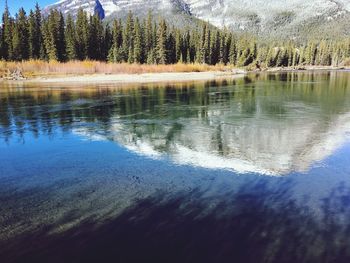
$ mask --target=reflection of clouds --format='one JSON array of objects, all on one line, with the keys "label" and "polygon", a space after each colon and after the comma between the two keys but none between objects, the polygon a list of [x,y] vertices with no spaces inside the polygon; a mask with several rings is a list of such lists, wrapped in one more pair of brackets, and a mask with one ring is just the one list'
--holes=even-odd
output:
[{"label": "reflection of clouds", "polygon": [[187,147],[180,145],[175,145],[176,152],[172,157],[175,163],[177,163],[181,165],[185,164],[207,168],[212,169],[226,169],[233,170],[240,173],[254,172],[269,175],[273,175],[272,171],[265,170],[247,161],[233,158],[229,158],[221,157],[211,153],[193,150]]},{"label": "reflection of clouds", "polygon": [[103,136],[98,134],[95,134],[88,130],[84,128],[73,128],[72,130],[72,134],[74,134],[92,141],[105,141],[107,140],[106,137]]},{"label": "reflection of clouds", "polygon": [[161,153],[155,150],[153,146],[153,145],[150,144],[146,142],[140,141],[142,140],[138,140],[134,142],[132,143],[134,144],[124,145],[128,150],[129,150],[137,153],[141,155],[144,155],[148,157],[157,158],[161,157]]},{"label": "reflection of clouds", "polygon": [[311,160],[314,162],[319,162],[328,157],[335,151],[341,147],[344,143],[344,142],[350,138],[350,113],[348,113],[338,117],[333,123],[329,123],[329,130],[322,134],[315,134],[314,140],[309,142],[309,143],[305,149],[300,155],[296,157],[295,164],[298,167],[303,170],[307,170],[309,164],[306,160]]}]

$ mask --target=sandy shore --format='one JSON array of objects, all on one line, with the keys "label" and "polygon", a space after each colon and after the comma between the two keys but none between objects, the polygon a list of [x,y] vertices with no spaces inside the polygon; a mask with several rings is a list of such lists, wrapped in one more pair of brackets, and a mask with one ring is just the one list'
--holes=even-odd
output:
[{"label": "sandy shore", "polygon": [[104,74],[82,75],[51,76],[47,76],[32,78],[26,80],[16,81],[9,81],[3,80],[3,82],[28,83],[28,84],[35,83],[52,84],[59,83],[82,84],[118,84],[147,83],[170,82],[177,82],[200,81],[227,78],[237,77],[246,75],[244,71],[230,72],[222,72],[215,71],[211,72],[189,72],[183,73],[179,72],[165,73],[156,73],[134,74]]},{"label": "sandy shore", "polygon": [[77,86],[91,84],[91,85],[102,84],[121,84],[119,85],[156,83],[179,82],[204,81],[219,79],[239,78],[244,76],[248,73],[256,72],[257,73],[273,73],[293,71],[311,71],[334,70],[350,70],[349,68],[310,66],[296,68],[286,67],[265,69],[261,71],[254,71],[248,72],[241,69],[237,69],[225,72],[221,71],[193,72],[180,72],[158,73],[128,74],[97,74],[67,75],[45,75],[29,78],[25,80],[8,80],[0,79],[0,83],[13,84],[51,84],[49,85],[62,84]]}]

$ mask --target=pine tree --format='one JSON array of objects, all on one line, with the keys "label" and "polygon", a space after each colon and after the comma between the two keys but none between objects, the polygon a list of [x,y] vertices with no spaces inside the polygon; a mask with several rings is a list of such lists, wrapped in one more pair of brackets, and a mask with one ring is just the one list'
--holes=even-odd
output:
[{"label": "pine tree", "polygon": [[14,59],[13,54],[13,42],[12,44],[13,36],[13,32],[14,22],[10,15],[10,13],[8,7],[7,1],[6,0],[5,9],[2,19],[3,23],[2,30],[2,42],[3,58],[6,60],[12,60]]},{"label": "pine tree", "polygon": [[28,23],[26,13],[23,8],[21,8],[17,16],[13,30],[13,40],[12,38],[13,44],[13,59],[18,61],[25,60],[29,59],[29,42]]},{"label": "pine tree", "polygon": [[90,22],[88,40],[88,58],[94,60],[102,60],[103,58],[103,44],[104,38],[103,40],[104,33],[104,29],[101,21],[97,14],[95,15],[90,17]]},{"label": "pine tree", "polygon": [[123,41],[123,29],[121,21],[116,20],[113,22],[112,35],[112,46],[109,52],[108,59],[109,61],[114,62],[121,62],[124,60],[123,47],[122,49]]},{"label": "pine tree", "polygon": [[210,58],[211,54],[210,50],[211,36],[211,32],[209,27],[209,23],[208,22],[206,27],[204,40],[203,55],[203,59],[204,63],[209,64],[210,64]]},{"label": "pine tree", "polygon": [[288,66],[288,59],[289,61],[288,54],[288,50],[285,48],[279,48],[279,49],[276,61],[276,66],[281,67]]},{"label": "pine tree", "polygon": [[31,9],[29,19],[29,51],[30,55],[29,55],[31,59],[38,59],[40,58],[40,54],[42,47],[43,44],[41,28],[42,20],[41,12],[40,8],[38,4],[36,4],[34,13]]},{"label": "pine tree", "polygon": [[200,38],[199,45],[199,47],[197,47],[196,57],[196,61],[199,63],[203,63],[203,65],[206,61],[206,52],[207,54],[206,42],[207,24],[205,23],[203,23],[202,26]]},{"label": "pine tree", "polygon": [[134,29],[134,34],[133,32],[134,38],[134,43],[133,62],[135,63],[143,63],[143,41],[142,37],[141,26],[139,21],[137,17],[136,19]]},{"label": "pine tree", "polygon": [[176,57],[176,40],[174,34],[174,28],[168,35],[166,41],[166,60],[168,64],[173,64],[177,62]]},{"label": "pine tree", "polygon": [[209,62],[210,64],[214,65],[218,63],[219,62],[220,52],[220,35],[218,30],[216,30],[212,35],[210,42],[210,50],[209,55],[210,53]]},{"label": "pine tree", "polygon": [[58,33],[56,41],[57,41],[57,45],[58,59],[60,61],[65,61],[66,59],[66,51],[65,32],[65,23],[64,18],[62,13],[60,11],[58,19]]},{"label": "pine tree", "polygon": [[293,53],[292,66],[296,66],[299,65],[300,61],[300,51],[299,49],[295,49]]},{"label": "pine tree", "polygon": [[167,57],[168,53],[167,48],[167,25],[165,20],[163,19],[161,19],[159,23],[159,25],[157,35],[157,45],[156,50],[157,54],[156,56],[156,60],[158,64],[167,64]]},{"label": "pine tree", "polygon": [[180,62],[182,63],[184,59],[183,58],[183,38],[182,38],[180,30],[176,29],[178,30],[175,30],[175,62]]},{"label": "pine tree", "polygon": [[108,55],[110,50],[112,46],[112,35],[111,30],[108,24],[105,28],[103,39],[103,60],[106,61],[108,60]]},{"label": "pine tree", "polygon": [[220,63],[226,65],[229,60],[229,52],[227,44],[227,35],[226,30],[222,32],[220,42]]},{"label": "pine tree", "polygon": [[133,63],[134,55],[134,18],[132,12],[129,12],[127,18],[123,34],[123,44],[122,46],[124,58],[123,59],[124,61],[129,63]]},{"label": "pine tree", "polygon": [[54,11],[51,11],[49,15],[45,21],[43,23],[43,36],[46,53],[49,60],[56,60],[58,59],[57,54],[57,49],[54,37],[54,36],[58,33],[53,31],[55,31],[54,20]]},{"label": "pine tree", "polygon": [[62,14],[56,10],[52,10],[47,18],[44,22],[43,29],[44,43],[48,59],[53,60],[64,61],[66,56],[65,52],[66,50],[64,31],[64,20]]},{"label": "pine tree", "polygon": [[182,53],[183,58],[186,63],[192,63],[190,54],[191,46],[191,36],[189,31],[187,30],[184,36],[183,41],[184,45]]},{"label": "pine tree", "polygon": [[148,54],[154,47],[153,30],[153,19],[151,11],[150,10],[147,17],[147,21],[146,21],[144,30],[145,34],[145,53]]},{"label": "pine tree", "polygon": [[10,16],[7,3],[2,17],[3,23],[0,29],[0,59],[8,60],[45,59],[62,61],[80,59],[90,59],[102,61],[124,62],[135,63],[164,64],[182,62],[191,63],[195,61],[208,64],[227,63],[240,66],[248,66],[258,61],[264,63],[269,67],[278,66],[296,66],[305,64],[316,65],[343,65],[350,56],[350,38],[334,41],[325,40],[319,41],[311,40],[305,44],[292,41],[262,41],[258,42],[252,36],[246,35],[235,36],[227,29],[222,30],[216,29],[207,23],[202,23],[199,28],[183,29],[173,27],[169,29],[164,19],[154,22],[150,11],[145,21],[140,22],[130,11],[124,24],[121,20],[114,22],[111,30],[108,25],[104,26],[100,19],[94,15],[89,17],[81,8],[78,12],[76,23],[69,14],[65,20],[62,13],[52,9],[49,15],[43,18],[38,5],[27,17],[23,9],[19,10],[15,20]]},{"label": "pine tree", "polygon": [[89,25],[88,21],[87,14],[83,9],[79,9],[77,14],[76,27],[76,31],[77,51],[77,56],[79,60],[83,60],[87,58],[88,54],[88,45],[89,29]]},{"label": "pine tree", "polygon": [[67,22],[65,30],[66,50],[67,59],[70,60],[74,60],[78,59],[77,42],[76,37],[75,24],[71,15],[69,13],[67,17]]},{"label": "pine tree", "polygon": [[237,63],[237,50],[236,39],[232,36],[231,44],[230,47],[229,56],[229,60],[232,65],[236,65]]}]

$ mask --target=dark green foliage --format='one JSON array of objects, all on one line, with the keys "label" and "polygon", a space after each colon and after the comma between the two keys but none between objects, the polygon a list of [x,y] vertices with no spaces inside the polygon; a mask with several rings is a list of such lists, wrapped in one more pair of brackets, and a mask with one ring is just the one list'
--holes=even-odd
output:
[{"label": "dark green foliage", "polygon": [[102,53],[102,59],[105,61],[109,60],[108,59],[109,51],[110,51],[112,47],[113,41],[111,30],[108,24],[105,28],[104,33],[104,42],[102,44],[103,48]]},{"label": "dark green foliage", "polygon": [[101,61],[156,64],[189,63],[197,62],[214,65],[220,63],[243,67],[251,65],[274,67],[287,67],[303,65],[328,65],[338,66],[350,61],[350,39],[339,40],[335,41],[325,40],[319,41],[311,40],[304,44],[291,41],[283,42],[278,42],[259,41],[250,35],[236,35],[226,29],[221,30],[205,22],[194,28],[180,28],[170,27],[164,19],[154,20],[150,11],[147,18],[141,21],[129,11],[126,21],[116,20],[109,25],[104,25],[97,16],[90,16],[80,8],[75,21],[69,14],[64,20],[63,15],[54,9],[44,19],[37,4],[35,11],[31,11],[28,18],[22,8],[14,19],[10,15],[6,5],[2,19],[3,23],[0,29],[0,58],[6,60],[42,59],[63,61],[88,59]]},{"label": "dark green foliage", "polygon": [[115,20],[113,23],[112,32],[112,45],[110,50],[109,51],[108,60],[111,62],[122,62],[124,58],[123,51],[123,30],[122,23],[119,21]]},{"label": "dark green foliage", "polygon": [[143,34],[139,20],[138,21],[138,17],[135,22],[133,36],[134,34],[134,43],[133,62],[136,63],[143,63],[144,61],[144,57],[143,50],[144,52],[143,38]]},{"label": "dark green foliage", "polygon": [[28,60],[29,58],[29,44],[28,39],[29,41],[28,23],[26,14],[23,8],[21,8],[16,18],[15,24],[14,24],[12,36],[13,52],[13,60],[21,61],[22,60]]},{"label": "dark green foliage", "polygon": [[34,13],[31,9],[28,22],[29,44],[29,55],[31,59],[38,59],[41,57],[41,53],[43,42],[41,29],[42,23],[42,18],[40,9],[38,5],[37,3],[35,9]]},{"label": "dark green foliage", "polygon": [[104,28],[102,24],[101,19],[96,15],[90,17],[89,29],[87,46],[88,54],[88,58],[92,60],[104,60],[103,55],[104,57],[104,32]]},{"label": "dark green foliage", "polygon": [[123,61],[130,63],[134,63],[134,20],[133,13],[129,12],[124,29],[123,33],[123,37],[122,54]]},{"label": "dark green foliage", "polygon": [[56,10],[52,10],[49,15],[44,21],[43,26],[43,36],[44,44],[48,59],[51,60],[65,61],[66,57],[66,51],[65,30],[64,19],[62,14]]},{"label": "dark green foliage", "polygon": [[77,51],[77,55],[78,59],[82,60],[87,59],[88,53],[88,49],[89,29],[89,25],[87,15],[88,14],[81,9],[78,11],[76,23],[76,35]]},{"label": "dark green foliage", "polygon": [[167,25],[165,20],[163,19],[162,19],[159,24],[157,33],[157,37],[156,56],[156,60],[158,64],[167,64],[168,59],[167,40]]},{"label": "dark green foliage", "polygon": [[13,54],[13,40],[12,42],[13,36],[13,31],[14,23],[13,18],[11,18],[8,7],[6,2],[5,10],[2,19],[3,24],[2,27],[2,46],[2,55],[5,60],[12,60],[14,59]]},{"label": "dark green foliage", "polygon": [[76,37],[76,32],[75,25],[73,19],[70,15],[68,15],[67,20],[67,22],[65,30],[66,51],[67,59],[70,60],[74,60],[78,59],[78,45]]}]

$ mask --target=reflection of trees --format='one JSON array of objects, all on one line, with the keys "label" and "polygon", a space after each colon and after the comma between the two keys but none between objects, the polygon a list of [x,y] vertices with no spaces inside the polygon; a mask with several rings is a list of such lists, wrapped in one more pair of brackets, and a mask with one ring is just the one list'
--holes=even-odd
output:
[{"label": "reflection of trees", "polygon": [[[217,197],[206,197],[205,191],[198,190],[179,194],[175,197],[170,197],[165,194],[152,197],[138,202],[118,216],[101,224],[91,221],[84,222],[79,226],[61,234],[49,234],[56,226],[47,226],[41,231],[28,234],[2,244],[3,252],[1,256],[4,263],[12,256],[15,262],[44,262],[49,259],[53,262],[111,262],[245,262],[249,263],[268,262],[284,263],[291,262],[316,262],[350,262],[349,234],[350,228],[348,219],[350,215],[349,198],[350,189],[344,185],[339,186],[323,199],[318,215],[314,215],[308,206],[301,204],[294,200],[292,191],[293,185],[290,180],[271,185],[264,178],[244,184],[237,192],[229,192]],[[67,218],[59,224],[64,224],[73,219],[71,214],[67,212]]]},{"label": "reflection of trees", "polygon": [[[137,88],[128,88],[117,90],[106,89],[84,90],[47,90],[41,93],[36,91],[3,92],[1,108],[1,136],[8,139],[14,132],[19,138],[29,131],[36,137],[41,134],[52,134],[58,130],[67,131],[84,128],[86,133],[97,133],[125,145],[141,141],[148,143],[156,151],[164,152],[175,151],[170,147],[179,141],[182,146],[202,152],[213,152],[218,155],[232,157],[243,156],[248,161],[257,162],[257,153],[266,152],[281,156],[286,153],[285,161],[299,156],[304,152],[305,144],[313,142],[317,144],[334,124],[338,117],[349,109],[349,74],[340,72],[322,73],[290,73],[250,75],[244,78],[224,81],[213,81],[202,84],[158,85],[144,86]],[[281,144],[280,153],[269,148],[275,144]],[[273,169],[279,170],[280,166]]]},{"label": "reflection of trees", "polygon": [[[160,86],[153,86],[120,90],[116,92],[108,89],[71,91],[67,90],[47,90],[43,92],[28,90],[2,92],[0,108],[1,112],[0,120],[3,136],[7,133],[16,132],[21,136],[26,131],[31,131],[36,137],[40,132],[52,131],[53,127],[60,127],[65,130],[71,129],[71,125],[79,121],[103,123],[107,127],[115,116],[128,120],[159,119],[176,120],[180,118],[195,118],[199,117],[205,120],[208,116],[208,111],[215,109],[220,114],[227,110],[225,106],[233,109],[239,105],[236,117],[256,116],[258,108],[264,113],[276,117],[287,113],[286,102],[300,101],[308,105],[320,108],[326,115],[338,113],[343,110],[344,105],[349,95],[348,89],[349,77],[345,73],[333,72],[328,74],[308,73],[298,74],[288,73],[259,75],[247,77],[240,79],[217,82],[213,81],[203,84],[188,84]],[[13,130],[10,125],[16,126]]]}]

